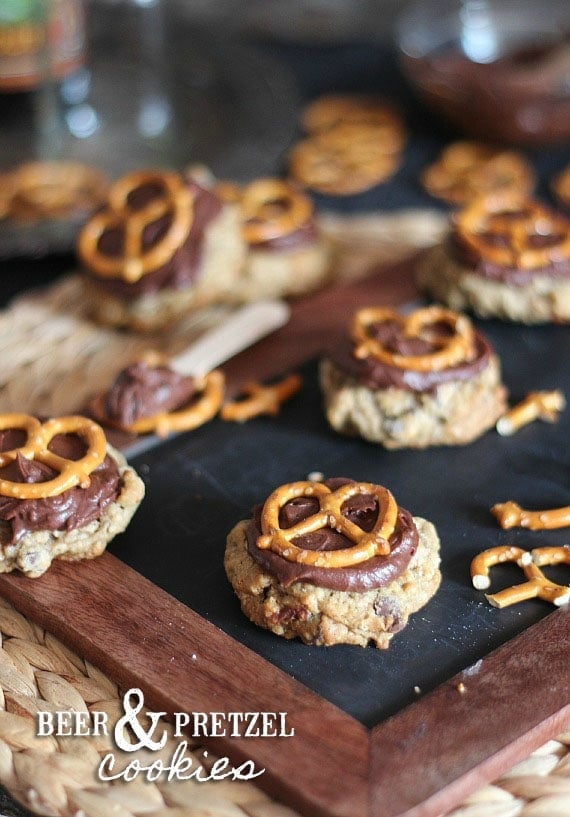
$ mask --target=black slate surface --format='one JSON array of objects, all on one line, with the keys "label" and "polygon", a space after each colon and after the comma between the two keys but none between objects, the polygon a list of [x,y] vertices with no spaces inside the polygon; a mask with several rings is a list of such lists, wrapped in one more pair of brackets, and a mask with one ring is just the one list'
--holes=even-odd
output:
[{"label": "black slate surface", "polygon": [[[569,531],[535,532],[499,529],[488,509],[496,502],[512,499],[531,509],[570,504],[569,410],[557,424],[535,423],[506,439],[492,430],[470,446],[390,452],[361,440],[339,437],[327,427],[321,411],[316,361],[306,366],[304,390],[284,407],[280,416],[239,425],[218,421],[143,454],[133,462],[147,483],[147,495],[127,532],[110,547],[116,555],[217,626],[365,724],[373,726],[417,697],[416,686],[425,692],[470,665],[554,609],[543,601],[531,601],[500,611],[489,606],[482,593],[471,588],[469,562],[478,551],[506,542],[526,548],[567,543]],[[434,522],[442,540],[443,583],[435,598],[412,618],[387,651],[346,646],[319,648],[287,641],[253,626],[243,615],[224,573],[222,562],[227,531],[279,484],[304,478],[315,469],[329,476],[346,476],[388,485],[401,505]],[[561,388],[570,396],[570,327],[527,327],[490,323],[483,324],[504,362],[504,378],[514,402],[533,389]],[[524,578],[517,567],[504,567],[494,573],[496,589]],[[546,571],[563,583],[570,581],[566,567]]]}]

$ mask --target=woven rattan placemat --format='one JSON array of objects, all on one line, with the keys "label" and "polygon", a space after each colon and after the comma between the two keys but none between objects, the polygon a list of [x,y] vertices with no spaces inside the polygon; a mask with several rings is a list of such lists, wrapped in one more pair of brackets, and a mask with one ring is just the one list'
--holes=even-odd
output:
[{"label": "woven rattan placemat", "polygon": [[[43,629],[31,623],[0,598],[0,783],[18,801],[37,814],[70,817],[79,813],[88,817],[138,817],[143,814],[155,817],[295,817],[295,812],[269,798],[250,782],[222,781],[197,783],[193,780],[149,783],[140,781],[105,783],[97,779],[96,770],[103,755],[114,752],[118,769],[138,758],[143,766],[159,758],[169,759],[179,742],[172,735],[172,727],[164,721],[156,732],[168,731],[168,742],[159,753],[142,750],[130,753],[118,751],[110,737],[37,737],[37,711],[107,712],[110,726],[123,714],[121,693],[117,686],[93,666],[73,653]],[[570,813],[570,724],[567,732],[550,741],[495,782],[480,789],[445,817],[568,817]],[[204,760],[198,742],[188,741],[196,764]]]}]

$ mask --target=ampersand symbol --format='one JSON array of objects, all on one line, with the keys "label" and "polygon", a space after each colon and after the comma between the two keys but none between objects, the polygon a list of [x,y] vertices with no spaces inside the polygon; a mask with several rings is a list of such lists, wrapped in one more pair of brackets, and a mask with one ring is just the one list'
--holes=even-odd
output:
[{"label": "ampersand symbol", "polygon": [[[162,734],[160,740],[156,741],[152,739],[160,718],[166,714],[165,712],[145,712],[150,722],[150,726],[146,731],[137,718],[138,714],[144,705],[144,696],[142,690],[138,688],[132,688],[126,692],[123,698],[123,707],[125,715],[117,721],[114,731],[115,742],[121,750],[129,752],[137,751],[142,748],[146,748],[152,751],[158,751],[165,746],[167,739],[166,730]],[[137,738],[138,742],[131,743],[125,736],[125,727],[129,727]],[[131,699],[135,700],[135,705],[131,705]]]}]

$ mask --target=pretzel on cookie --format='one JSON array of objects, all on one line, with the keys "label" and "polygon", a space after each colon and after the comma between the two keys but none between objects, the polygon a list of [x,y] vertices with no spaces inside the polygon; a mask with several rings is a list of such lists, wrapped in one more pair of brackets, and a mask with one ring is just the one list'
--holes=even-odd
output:
[{"label": "pretzel on cookie", "polygon": [[240,202],[242,221],[242,233],[246,243],[255,244],[290,234],[309,221],[313,213],[313,205],[308,197],[283,180],[272,178],[263,178],[255,181],[246,186],[241,193]]},{"label": "pretzel on cookie", "polygon": [[[270,495],[263,506],[261,517],[261,535],[257,540],[257,546],[261,549],[269,549],[289,561],[318,567],[333,568],[345,567],[361,563],[379,555],[388,555],[390,551],[389,537],[394,533],[397,520],[398,507],[393,496],[386,488],[368,483],[348,483],[333,491],[323,484],[310,481],[302,481],[281,486]],[[361,494],[374,496],[378,502],[378,516],[372,531],[366,532],[342,514],[342,507],[351,497]],[[297,546],[292,542],[296,538],[327,527],[332,528],[345,536],[354,544],[350,547],[328,551],[314,551]],[[317,498],[320,511],[288,528],[282,529],[279,520],[280,511],[287,502],[301,496]]]},{"label": "pretzel on cookie", "polygon": [[263,414],[274,415],[278,414],[281,404],[296,394],[302,386],[302,378],[296,374],[292,374],[280,381],[271,385],[265,385],[255,382],[246,383],[242,390],[247,395],[245,398],[223,404],[220,414],[222,419],[228,421],[243,422]]},{"label": "pretzel on cookie", "polygon": [[508,501],[503,503],[498,503],[492,506],[491,511],[496,518],[501,528],[508,529],[515,527],[521,527],[533,530],[547,530],[570,527],[570,506],[545,510],[531,511],[523,509],[513,501]]},{"label": "pretzel on cookie", "polygon": [[[433,306],[414,311],[408,316],[403,316],[393,309],[381,307],[372,307],[359,310],[354,314],[350,329],[350,335],[355,345],[353,355],[358,358],[373,357],[395,367],[425,372],[445,369],[472,358],[474,349],[474,337],[472,325],[465,316],[442,307]],[[370,330],[376,325],[387,321],[397,322],[402,328],[406,338],[423,338],[433,344],[434,350],[426,354],[418,355],[403,355],[390,351],[378,340],[372,336]],[[434,334],[433,329],[438,324],[444,324],[453,334],[446,336]]]},{"label": "pretzel on cookie", "polygon": [[496,426],[497,432],[503,436],[509,436],[534,420],[539,419],[553,423],[557,421],[560,412],[564,410],[566,404],[565,397],[559,389],[550,391],[535,391],[528,394],[525,399],[511,409],[497,421]]},{"label": "pretzel on cookie", "polygon": [[[119,278],[129,283],[133,283],[169,262],[175,253],[187,239],[193,221],[193,195],[183,178],[175,172],[139,171],[124,176],[114,183],[109,191],[107,207],[90,218],[80,233],[78,241],[78,252],[86,267],[99,276],[105,278]],[[122,252],[116,255],[108,255],[101,250],[100,243],[103,235],[112,231],[119,231],[123,236]],[[144,246],[144,233],[146,228],[162,218],[169,218],[169,223],[161,237],[149,247]],[[132,205],[133,194],[146,187],[157,188],[161,192],[147,203],[139,207]]]},{"label": "pretzel on cookie", "polygon": [[530,167],[523,157],[516,152],[473,141],[459,141],[451,144],[444,149],[435,163],[425,169],[421,177],[422,184],[430,194],[452,204],[464,204],[476,197],[498,191],[513,190],[520,193],[530,193],[534,183],[534,175]]},{"label": "pretzel on cookie", "polygon": [[458,239],[478,257],[500,266],[525,270],[540,269],[557,261],[570,259],[570,222],[561,215],[557,214],[517,193],[512,192],[487,196],[476,200],[456,215],[455,228]]},{"label": "pretzel on cookie", "polygon": [[[561,558],[556,562],[552,560],[550,554],[542,556],[542,561],[527,557],[534,555],[535,551],[530,554],[518,547],[500,546],[482,552],[473,559],[471,565],[471,575],[473,584],[476,589],[486,589],[490,587],[489,568],[501,563],[512,562],[516,563],[523,571],[527,581],[507,588],[494,594],[486,594],[486,598],[493,607],[503,608],[533,598],[539,598],[560,607],[570,602],[570,587],[559,585],[549,580],[541,571],[539,565],[560,563],[566,560]],[[542,550],[559,550],[556,548],[546,548]]]},{"label": "pretzel on cookie", "polygon": [[[100,395],[94,402],[92,406],[93,412],[101,421],[125,431],[136,434],[143,434],[153,432],[160,438],[167,437],[169,433],[194,430],[214,418],[220,409],[223,401],[225,379],[223,373],[219,370],[213,370],[202,377],[196,379],[195,383],[198,394],[186,406],[174,411],[158,413],[149,417],[143,417],[126,426],[120,426],[106,418],[104,410],[104,395]],[[161,356],[147,355],[145,359],[149,366],[156,365],[162,365],[164,361]]]},{"label": "pretzel on cookie", "polygon": [[[82,488],[88,487],[90,483],[90,475],[103,461],[106,455],[107,442],[103,429],[93,421],[83,416],[70,416],[55,418],[41,424],[37,419],[25,414],[12,413],[0,415],[0,431],[19,430],[26,432],[26,439],[22,447],[0,452],[0,469],[15,460],[18,454],[29,460],[34,460],[47,466],[57,472],[57,476],[46,481],[31,483],[17,482],[4,478],[0,478],[0,496],[22,499],[36,499],[56,496],[71,488],[78,486]],[[78,460],[70,460],[49,450],[49,446],[53,438],[61,434],[77,434],[86,444],[88,451]]]}]

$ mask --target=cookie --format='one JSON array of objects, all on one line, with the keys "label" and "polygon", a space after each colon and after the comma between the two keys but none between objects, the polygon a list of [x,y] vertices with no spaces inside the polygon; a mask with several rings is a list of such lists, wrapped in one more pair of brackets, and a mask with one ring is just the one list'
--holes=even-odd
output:
[{"label": "cookie", "polygon": [[69,161],[37,161],[20,165],[10,172],[2,174],[0,198],[0,219],[7,218],[28,222],[56,219],[84,219],[104,203],[109,187],[109,181],[103,173],[92,167],[79,162]]},{"label": "cookie", "polygon": [[173,172],[139,171],[121,178],[111,188],[107,206],[88,221],[79,235],[78,251],[85,275],[85,286],[92,317],[103,324],[128,327],[137,331],[160,330],[183,318],[190,311],[229,299],[243,262],[245,250],[237,207],[223,202],[210,190]]},{"label": "cookie", "polygon": [[94,558],[102,553],[111,539],[126,528],[144,496],[144,484],[119,451],[107,444],[103,430],[94,422],[82,417],[55,418],[43,424],[33,417],[12,414],[0,416],[0,572],[10,572],[16,568],[32,579],[42,575],[56,558],[71,561]]},{"label": "cookie", "polygon": [[253,182],[241,189],[222,183],[221,194],[238,202],[242,226],[242,235],[247,246],[246,258],[239,278],[234,288],[234,294],[237,299],[245,301],[276,297],[298,296],[316,289],[327,280],[331,267],[331,254],[329,242],[323,236],[316,221],[313,203],[309,197],[292,184],[276,178],[263,178]]},{"label": "cookie", "polygon": [[435,163],[424,170],[421,176],[421,183],[429,194],[451,204],[465,204],[479,196],[494,193],[514,192],[526,195],[531,193],[535,184],[534,171],[521,153],[473,141],[459,141],[451,144],[444,149]]},{"label": "cookie", "polygon": [[327,420],[334,430],[347,435],[358,436],[391,449],[408,447],[421,448],[436,445],[458,445],[470,443],[493,426],[506,409],[506,391],[502,383],[499,359],[486,338],[475,330],[465,316],[437,307],[427,307],[405,317],[388,308],[359,310],[353,318],[349,340],[345,340],[321,362],[320,380]]},{"label": "cookie", "polygon": [[416,279],[419,286],[437,300],[454,309],[470,309],[482,317],[493,317],[530,324],[553,322],[566,322],[570,320],[570,220],[533,201],[514,195],[490,197],[473,203],[454,216],[450,231],[442,243],[427,253],[418,264]]},{"label": "cookie", "polygon": [[[252,519],[240,521],[228,535],[224,564],[227,576],[239,599],[243,612],[253,623],[287,639],[299,638],[306,644],[319,645],[352,644],[364,647],[371,643],[380,648],[387,648],[393,636],[405,627],[411,614],[422,608],[435,593],[441,581],[439,566],[439,540],[434,525],[398,507],[391,493],[381,486],[344,479],[330,479],[323,483],[302,482],[281,486],[253,512]],[[334,522],[322,521],[323,510],[336,516]],[[274,534],[285,542],[281,548]]]},{"label": "cookie", "polygon": [[302,123],[309,136],[294,146],[289,155],[289,173],[300,184],[322,194],[340,196],[356,194],[367,190],[388,179],[398,168],[406,136],[402,119],[394,109],[383,101],[371,96],[332,94],[317,99],[307,105],[302,116]]}]

